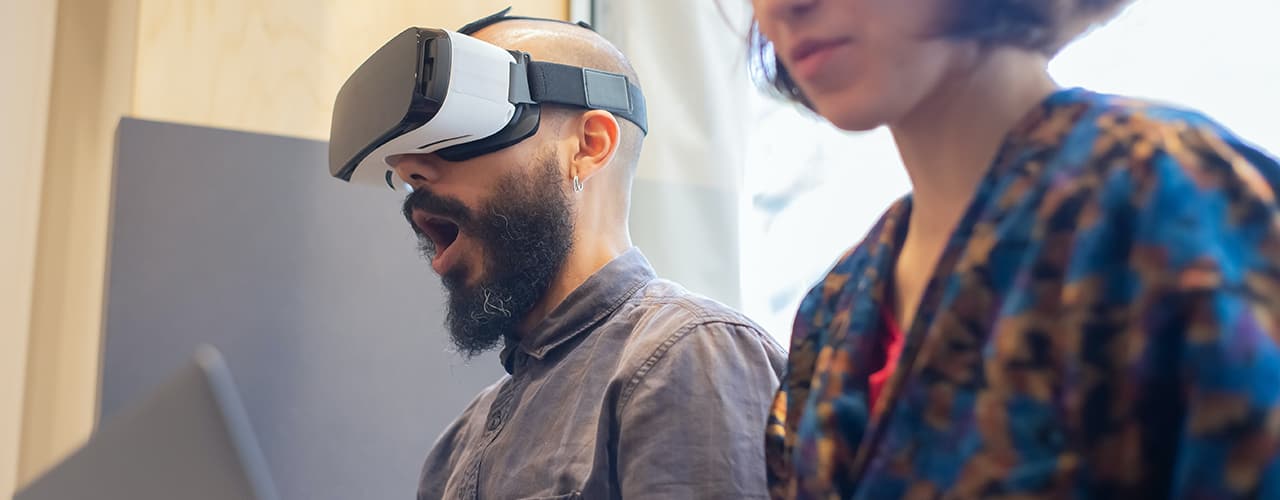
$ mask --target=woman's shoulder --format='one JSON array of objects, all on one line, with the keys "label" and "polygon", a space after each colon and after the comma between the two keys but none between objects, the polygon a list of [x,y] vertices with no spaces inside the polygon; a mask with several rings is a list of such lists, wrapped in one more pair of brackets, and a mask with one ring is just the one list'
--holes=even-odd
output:
[{"label": "woman's shoulder", "polygon": [[[1083,92],[1075,98],[1086,105],[1051,160],[1043,187],[1049,191],[1039,198],[1052,204],[1036,207],[1042,213],[1055,214],[1045,220],[1075,221],[1071,230],[1090,235],[1126,235],[1141,252],[1168,259],[1161,272],[1176,272],[1196,263],[1197,257],[1251,255],[1277,236],[1271,224],[1280,209],[1276,199],[1280,189],[1280,162],[1201,112],[1147,100]],[[1085,242],[1104,241],[1084,237]],[[1078,217],[1060,217],[1071,212]]]},{"label": "woman's shoulder", "polygon": [[1094,179],[1104,192],[1129,197],[1135,192],[1155,194],[1172,189],[1179,191],[1192,186],[1198,188],[1180,194],[1216,196],[1225,190],[1267,203],[1274,203],[1275,193],[1280,187],[1280,162],[1257,146],[1240,137],[1219,122],[1196,110],[1150,100],[1075,90],[1055,96],[1057,107],[1064,108],[1071,106],[1083,110],[1062,137],[1055,166],[1051,167],[1059,177],[1077,176]]},{"label": "woman's shoulder", "polygon": [[1156,161],[1175,161],[1185,166],[1216,162],[1241,165],[1247,164],[1267,176],[1280,168],[1275,158],[1200,111],[1159,101],[1092,92],[1077,88],[1060,97],[1064,104],[1073,103],[1085,104],[1088,110],[1080,116],[1072,132],[1065,138],[1064,149],[1086,149],[1105,167],[1141,166]]}]

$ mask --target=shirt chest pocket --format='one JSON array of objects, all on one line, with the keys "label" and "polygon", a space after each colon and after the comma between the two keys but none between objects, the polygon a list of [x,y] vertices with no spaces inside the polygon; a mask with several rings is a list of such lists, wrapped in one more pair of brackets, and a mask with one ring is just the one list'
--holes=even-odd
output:
[{"label": "shirt chest pocket", "polygon": [[527,446],[523,449],[511,447],[502,455],[490,454],[489,458],[494,466],[485,470],[484,474],[492,474],[493,486],[489,491],[507,493],[494,498],[528,500],[543,500],[587,498],[603,498],[598,493],[607,477],[607,468],[594,466],[592,458],[595,454],[592,447],[577,443],[563,444],[550,440],[544,440],[539,445]]}]

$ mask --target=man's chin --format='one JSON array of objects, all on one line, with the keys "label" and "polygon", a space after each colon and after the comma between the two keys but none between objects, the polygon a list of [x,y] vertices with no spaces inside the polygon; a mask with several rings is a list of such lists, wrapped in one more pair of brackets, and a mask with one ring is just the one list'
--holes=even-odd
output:
[{"label": "man's chin", "polygon": [[448,294],[448,305],[446,325],[457,353],[469,360],[484,353],[501,347],[508,333],[514,331],[518,311],[512,309],[519,306],[512,303],[502,290],[483,284],[472,286],[461,284],[462,278],[446,277],[445,282]]},{"label": "man's chin", "polygon": [[451,339],[454,345],[453,351],[465,361],[469,362],[484,354],[497,349],[502,343],[498,341],[481,345],[474,343],[475,339],[463,338],[451,334]]},{"label": "man's chin", "polygon": [[459,312],[450,311],[448,325],[449,335],[455,352],[466,360],[469,361],[487,352],[495,350],[501,347],[505,338],[500,329],[490,328],[475,324],[475,318],[469,317],[467,312],[460,312],[463,317],[456,316]]},{"label": "man's chin", "polygon": [[460,263],[454,266],[441,276],[441,280],[450,294],[461,294],[472,293],[480,287],[482,280],[480,277],[470,276],[469,268]]}]

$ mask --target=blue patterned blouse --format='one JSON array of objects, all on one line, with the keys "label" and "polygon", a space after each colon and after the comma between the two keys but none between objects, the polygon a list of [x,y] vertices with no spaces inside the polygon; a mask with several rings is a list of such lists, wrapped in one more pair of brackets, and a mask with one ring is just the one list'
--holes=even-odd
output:
[{"label": "blue patterned blouse", "polygon": [[1198,113],[1073,88],[1054,93],[1011,132],[951,238],[926,289],[896,369],[873,413],[866,396],[868,374],[879,366],[879,310],[911,210],[910,196],[893,205],[861,243],[849,251],[803,301],[796,319],[787,374],[776,397],[767,435],[770,487],[775,498],[1280,498],[1280,205],[1280,164]]}]

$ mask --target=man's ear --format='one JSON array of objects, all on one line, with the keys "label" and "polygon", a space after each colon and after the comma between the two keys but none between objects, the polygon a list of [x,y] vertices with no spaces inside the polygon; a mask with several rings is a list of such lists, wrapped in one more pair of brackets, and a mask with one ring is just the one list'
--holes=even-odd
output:
[{"label": "man's ear", "polygon": [[574,123],[578,146],[570,164],[569,176],[578,176],[583,183],[600,172],[611,162],[617,151],[620,141],[620,129],[618,121],[611,113],[601,110],[591,110],[582,114]]}]

